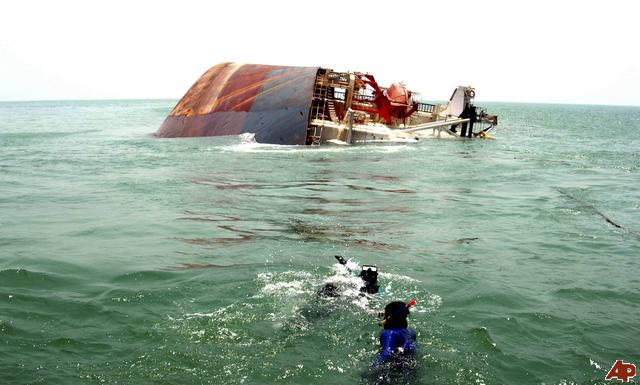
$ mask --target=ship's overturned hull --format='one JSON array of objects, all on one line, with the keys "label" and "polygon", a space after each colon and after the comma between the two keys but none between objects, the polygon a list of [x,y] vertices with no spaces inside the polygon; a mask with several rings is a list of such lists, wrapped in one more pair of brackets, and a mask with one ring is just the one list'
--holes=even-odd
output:
[{"label": "ship's overturned hull", "polygon": [[428,104],[414,99],[415,94],[402,83],[394,83],[389,87],[381,87],[371,74],[360,72],[337,72],[327,68],[278,66],[249,64],[223,63],[213,67],[203,74],[176,105],[155,134],[159,137],[185,137],[237,135],[247,133],[253,134],[256,141],[261,143],[295,145],[315,145],[328,142],[346,144],[374,141],[413,141],[429,137],[470,138],[474,137],[489,138],[488,132],[497,125],[497,116],[491,115],[474,105],[475,91],[471,86],[459,86],[445,105]]},{"label": "ship's overturned hull", "polygon": [[156,133],[157,137],[184,137],[237,135],[245,133],[253,133],[257,142],[276,144],[305,144],[308,126],[310,109],[318,67],[296,67],[227,63],[223,63],[213,67],[200,77],[173,109]]}]

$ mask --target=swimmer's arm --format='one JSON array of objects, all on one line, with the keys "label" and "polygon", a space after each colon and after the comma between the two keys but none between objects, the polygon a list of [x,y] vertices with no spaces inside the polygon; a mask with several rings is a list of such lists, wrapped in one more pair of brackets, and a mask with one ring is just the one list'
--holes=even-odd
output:
[{"label": "swimmer's arm", "polygon": [[417,336],[415,332],[411,329],[409,329],[409,337],[408,342],[409,340],[408,352],[413,353],[415,353],[418,349],[417,340]]},{"label": "swimmer's arm", "polygon": [[378,366],[388,360],[392,355],[394,351],[394,341],[393,334],[385,331],[380,335],[381,349],[379,353],[376,360],[373,365],[374,367]]}]

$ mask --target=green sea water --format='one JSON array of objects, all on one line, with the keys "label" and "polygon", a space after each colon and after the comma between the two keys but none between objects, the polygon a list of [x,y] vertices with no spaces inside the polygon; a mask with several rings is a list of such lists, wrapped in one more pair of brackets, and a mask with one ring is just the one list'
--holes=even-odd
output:
[{"label": "green sea water", "polygon": [[[371,384],[369,367],[378,349],[377,311],[390,301],[417,299],[409,321],[419,337],[418,368],[412,384],[608,384],[604,377],[617,358],[640,365],[640,138],[640,107],[547,105],[486,103],[501,118],[494,140],[425,140],[415,144],[290,147],[257,144],[244,137],[157,139],[152,135],[176,101],[114,101],[0,103],[0,384]],[[335,264],[335,254],[345,255],[354,270],[363,264],[378,264],[382,293],[370,299],[357,294],[355,275]],[[328,280],[346,290],[338,299],[318,301],[315,292]]]}]

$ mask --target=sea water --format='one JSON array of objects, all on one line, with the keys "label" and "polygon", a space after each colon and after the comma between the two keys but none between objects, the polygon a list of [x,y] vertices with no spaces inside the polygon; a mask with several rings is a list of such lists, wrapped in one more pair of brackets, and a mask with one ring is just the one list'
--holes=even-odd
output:
[{"label": "sea water", "polygon": [[[418,335],[417,373],[411,381],[421,384],[606,384],[605,374],[618,358],[640,366],[640,138],[640,107],[486,103],[501,118],[493,140],[424,140],[414,144],[379,144],[308,147],[257,144],[249,137],[158,139],[152,135],[176,102],[168,100],[0,103],[0,384],[353,384],[369,382],[369,368],[379,347],[376,313],[389,301],[416,299],[409,322]],[[362,264],[378,265],[382,292],[371,298],[358,295],[356,272]],[[337,299],[318,300],[316,293],[325,282],[336,282],[345,292]],[[338,253],[348,259],[351,271],[335,263]]]}]

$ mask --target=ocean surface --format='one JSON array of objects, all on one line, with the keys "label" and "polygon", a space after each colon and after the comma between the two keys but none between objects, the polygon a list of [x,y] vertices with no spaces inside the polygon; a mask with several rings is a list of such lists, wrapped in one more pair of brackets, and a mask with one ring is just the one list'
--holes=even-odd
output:
[{"label": "ocean surface", "polygon": [[[256,144],[248,137],[157,139],[152,135],[176,102],[172,100],[127,101],[0,102],[0,384],[370,384],[377,379],[369,369],[378,349],[377,313],[388,301],[416,299],[409,323],[417,333],[420,350],[411,384],[610,384],[603,378],[617,359],[640,364],[640,107],[484,103],[501,120],[492,140],[426,140],[413,144],[300,147]],[[372,298],[359,296],[357,270],[364,264],[378,265],[382,292]],[[334,282],[343,292],[338,299],[318,299],[316,293],[325,282]],[[348,269],[335,263],[337,254],[349,259]]]}]

